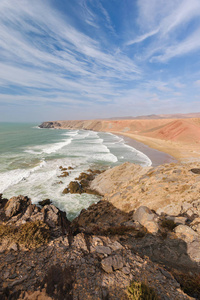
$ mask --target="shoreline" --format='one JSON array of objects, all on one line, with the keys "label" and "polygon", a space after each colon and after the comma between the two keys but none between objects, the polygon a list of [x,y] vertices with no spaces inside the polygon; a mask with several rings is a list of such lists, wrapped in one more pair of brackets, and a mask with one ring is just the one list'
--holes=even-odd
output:
[{"label": "shoreline", "polygon": [[[180,142],[176,142],[169,140],[163,140],[134,134],[134,133],[121,132],[117,131],[111,131],[111,133],[118,135],[124,136],[124,137],[128,138],[136,143],[138,142],[139,147],[143,147],[144,151],[148,150],[147,154],[149,152],[151,156],[151,151],[155,150],[161,153],[170,159],[175,160],[171,162],[189,163],[200,162],[200,154],[199,145],[198,143],[192,144]],[[147,149],[144,147],[141,145],[147,146]]]},{"label": "shoreline", "polygon": [[152,162],[151,166],[154,167],[164,164],[169,163],[178,163],[178,160],[177,160],[172,156],[164,152],[158,150],[154,148],[149,147],[149,146],[132,138],[126,135],[119,133],[112,133],[118,136],[123,137],[125,143],[139,151],[146,155],[151,161]]}]

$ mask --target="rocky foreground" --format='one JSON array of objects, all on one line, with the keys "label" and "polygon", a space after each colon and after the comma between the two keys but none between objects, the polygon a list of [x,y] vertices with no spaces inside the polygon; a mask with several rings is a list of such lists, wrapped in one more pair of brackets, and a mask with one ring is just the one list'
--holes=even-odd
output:
[{"label": "rocky foreground", "polygon": [[200,184],[200,166],[192,166],[188,164],[174,164],[164,165],[154,168],[144,168],[130,163],[126,163],[96,176],[90,184],[89,191],[96,189],[99,194],[103,195],[102,200],[90,206],[87,210],[83,210],[77,218],[71,222],[67,219],[66,214],[58,209],[49,201],[40,202],[40,206],[33,205],[28,197],[20,196],[5,200],[1,194],[0,202],[0,299],[129,299],[200,299],[200,202],[199,198]]}]

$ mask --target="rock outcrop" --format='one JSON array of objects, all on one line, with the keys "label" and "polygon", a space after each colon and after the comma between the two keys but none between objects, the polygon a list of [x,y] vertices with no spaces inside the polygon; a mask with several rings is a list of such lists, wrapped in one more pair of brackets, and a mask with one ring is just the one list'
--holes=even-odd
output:
[{"label": "rock outcrop", "polygon": [[[145,244],[158,246],[158,241],[165,248],[161,241],[164,231],[169,237],[165,237],[166,249],[171,246],[167,239],[172,239],[171,234],[174,235],[173,239],[179,240],[179,234],[184,234],[184,230],[178,230],[182,225],[177,226],[177,232],[173,233],[161,226],[162,216],[157,216],[151,211],[145,208],[145,212],[154,216],[152,220],[157,223],[159,229],[158,233],[153,235],[144,227],[143,218],[137,217],[140,213],[134,212],[126,213],[114,207],[109,202],[103,201],[93,205],[87,210],[83,210],[80,215],[71,223],[67,220],[66,215],[49,202],[42,208],[33,205],[28,197],[19,196],[14,198],[17,204],[21,200],[21,209],[17,209],[16,213],[9,216],[5,213],[11,204],[15,207],[13,197],[9,200],[0,197],[0,213],[1,217],[0,229],[4,228],[4,231],[0,230],[0,248],[1,252],[0,261],[0,299],[107,299],[128,299],[128,287],[134,282],[143,282],[155,292],[159,299],[194,299],[185,294],[180,288],[180,284],[168,270],[154,262],[152,258],[141,255],[142,249],[146,251]],[[23,225],[23,238],[25,227],[31,230],[31,236],[26,229],[25,241],[25,247],[18,238]],[[42,233],[44,238],[37,244],[27,243],[27,239],[38,240]],[[179,252],[180,258],[183,253],[183,249]],[[174,245],[173,251],[179,249]],[[11,235],[11,227],[15,234]],[[192,243],[196,240],[195,234]],[[5,246],[5,233],[7,242]]]},{"label": "rock outcrop", "polygon": [[149,167],[143,168],[140,166],[130,163],[125,163],[106,171],[102,174],[98,175],[91,183],[91,188],[95,189],[103,195],[105,199],[121,210],[128,212],[136,209],[141,206],[146,206],[159,214],[164,213],[172,216],[176,216],[180,215],[187,216],[191,219],[196,218],[200,215],[200,201],[199,197],[200,183],[200,176],[190,169],[198,168],[200,163],[187,164],[167,164],[156,167]]},{"label": "rock outcrop", "polygon": [[52,122],[51,121],[47,122],[44,122],[38,126],[41,128],[60,128],[61,126],[61,124],[60,123],[55,121],[56,122]]}]

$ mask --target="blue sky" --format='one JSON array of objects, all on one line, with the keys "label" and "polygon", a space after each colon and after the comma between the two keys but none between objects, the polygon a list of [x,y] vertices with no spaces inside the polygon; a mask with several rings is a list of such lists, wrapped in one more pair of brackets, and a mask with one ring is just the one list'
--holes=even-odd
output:
[{"label": "blue sky", "polygon": [[0,121],[34,121],[70,119],[86,119],[170,113],[200,112],[200,0],[194,0],[56,0],[0,0]]}]

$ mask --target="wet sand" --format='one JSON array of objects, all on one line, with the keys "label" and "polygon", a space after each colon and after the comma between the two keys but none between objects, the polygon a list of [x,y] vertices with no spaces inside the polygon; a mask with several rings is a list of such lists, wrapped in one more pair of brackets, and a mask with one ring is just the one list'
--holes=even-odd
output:
[{"label": "wet sand", "polygon": [[139,151],[140,151],[149,157],[152,162],[152,166],[154,167],[162,164],[169,163],[177,163],[177,161],[175,158],[168,154],[152,148],[144,144],[133,139],[122,134],[118,134],[114,133],[117,135],[123,137],[124,140],[126,144],[127,144]]}]

